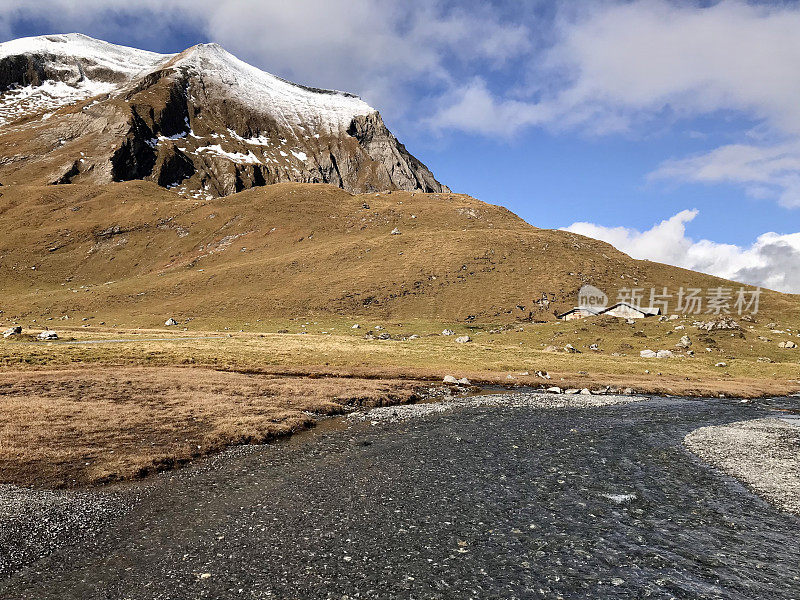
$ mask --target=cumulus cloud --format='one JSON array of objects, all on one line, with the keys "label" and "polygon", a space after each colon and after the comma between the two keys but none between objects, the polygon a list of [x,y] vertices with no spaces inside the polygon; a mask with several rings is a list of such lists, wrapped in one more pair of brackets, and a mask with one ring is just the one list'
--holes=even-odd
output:
[{"label": "cumulus cloud", "polygon": [[686,224],[690,222],[700,213],[696,210],[684,210],[644,231],[623,227],[607,227],[585,222],[577,222],[563,229],[607,242],[635,258],[652,260],[710,274],[753,285],[790,293],[800,293],[800,233],[780,235],[772,232],[761,235],[748,247],[718,243],[707,240],[696,241],[686,235]]},{"label": "cumulus cloud", "polygon": [[[478,77],[467,84],[456,89],[451,93],[447,106],[443,106],[433,117],[427,120],[427,124],[436,129],[453,129],[490,136],[495,135],[509,137],[525,126],[545,123],[550,119],[544,106],[511,99],[500,99],[493,95],[482,78]],[[452,98],[453,104],[448,103]]]}]

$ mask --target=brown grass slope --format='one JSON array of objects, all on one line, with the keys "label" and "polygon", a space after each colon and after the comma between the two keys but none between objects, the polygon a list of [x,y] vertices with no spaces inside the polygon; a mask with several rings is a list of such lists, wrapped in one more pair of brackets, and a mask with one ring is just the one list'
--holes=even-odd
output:
[{"label": "brown grass slope", "polygon": [[[652,262],[634,260],[605,243],[562,231],[536,229],[507,210],[463,195],[399,192],[352,195],[333,186],[289,183],[263,187],[212,200],[186,199],[143,180],[105,185],[7,186],[0,188],[0,306],[6,320],[85,315],[129,325],[160,325],[167,316],[201,319],[248,319],[319,315],[362,315],[383,318],[491,322],[553,319],[553,313],[574,306],[579,286],[589,282],[607,291],[613,300],[619,287],[735,287],[722,279]],[[762,314],[778,316],[798,311],[799,297],[767,292],[762,299]]]}]

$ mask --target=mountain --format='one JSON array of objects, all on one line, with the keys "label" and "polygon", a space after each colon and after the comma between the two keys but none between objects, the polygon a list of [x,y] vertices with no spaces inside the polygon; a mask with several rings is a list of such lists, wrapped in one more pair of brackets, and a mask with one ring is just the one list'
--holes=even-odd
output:
[{"label": "mountain", "polygon": [[[575,305],[579,288],[586,282],[597,286],[614,299],[619,288],[711,288],[740,286],[714,277],[648,261],[635,260],[602,242],[567,232],[535,228],[507,210],[456,193],[428,194],[401,191],[354,195],[330,185],[285,183],[251,189],[228,197],[203,200],[182,197],[146,180],[102,185],[0,186],[0,269],[3,293],[0,303],[3,320],[25,322],[69,315],[71,319],[95,316],[98,322],[158,326],[169,316],[195,319],[194,327],[225,325],[258,319],[319,316],[361,317],[374,324],[381,319],[495,322],[546,321]],[[759,317],[782,321],[798,312],[798,297],[764,292]]]},{"label": "mountain", "polygon": [[[619,288],[738,288],[738,284],[666,265],[635,260],[604,243],[567,232],[537,229],[503,208],[450,192],[394,138],[376,111],[354,95],[295,85],[245,64],[215,44],[197,46],[175,55],[153,54],[72,34],[14,40],[0,45],[0,269],[3,294],[0,305],[4,320],[54,318],[66,314],[104,317],[109,323],[157,325],[167,313],[213,322],[316,314],[406,319],[499,321],[547,320],[575,305],[579,288],[588,282],[615,297]],[[766,291],[761,307],[766,315],[797,314],[798,298]]]},{"label": "mountain", "polygon": [[78,33],[19,39],[0,44],[0,183],[32,185],[80,183],[102,184],[146,178],[185,197],[208,199],[278,182],[329,183],[353,193],[396,190],[443,193],[450,191],[388,131],[379,113],[353,94],[296,85],[246,64],[215,44],[200,44],[172,56],[109,44]]}]

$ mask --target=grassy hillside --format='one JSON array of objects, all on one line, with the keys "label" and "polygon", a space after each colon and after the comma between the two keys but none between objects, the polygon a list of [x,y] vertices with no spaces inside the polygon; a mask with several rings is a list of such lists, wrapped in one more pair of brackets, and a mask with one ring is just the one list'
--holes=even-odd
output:
[{"label": "grassy hillside", "polygon": [[[355,196],[329,185],[277,184],[211,200],[185,198],[145,181],[99,186],[69,185],[40,187],[6,186],[0,189],[0,276],[3,317],[6,322],[68,317],[131,326],[160,326],[168,316],[209,327],[261,319],[315,316],[337,316],[445,322],[503,323],[523,320],[552,321],[554,313],[574,306],[580,286],[589,282],[607,291],[613,300],[619,287],[712,287],[731,284],[720,279],[651,262],[634,260],[607,244],[570,233],[534,228],[505,209],[463,195],[390,192]],[[799,297],[766,292],[760,307],[766,319],[798,314]]]}]

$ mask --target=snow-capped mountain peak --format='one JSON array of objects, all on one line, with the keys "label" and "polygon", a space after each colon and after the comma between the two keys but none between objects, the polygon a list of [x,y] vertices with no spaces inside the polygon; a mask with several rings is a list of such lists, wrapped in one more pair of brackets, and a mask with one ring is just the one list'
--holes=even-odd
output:
[{"label": "snow-capped mountain peak", "polygon": [[215,43],[196,45],[175,56],[167,65],[172,68],[193,70],[205,82],[211,82],[222,87],[239,101],[258,111],[284,121],[284,125],[295,128],[308,126],[331,133],[347,128],[355,116],[372,114],[376,110],[353,94],[331,90],[316,89],[289,82],[281,78],[261,70],[239,59]]},{"label": "snow-capped mountain peak", "polygon": [[354,192],[393,189],[440,191],[447,189],[387,130],[378,112],[356,95],[295,84],[245,63],[217,44],[199,44],[177,54],[161,54],[115,45],[80,34],[61,34],[19,39],[0,44],[0,181],[7,183],[71,183],[151,179],[164,187],[198,198],[229,194],[250,187],[283,181],[332,183]]}]

